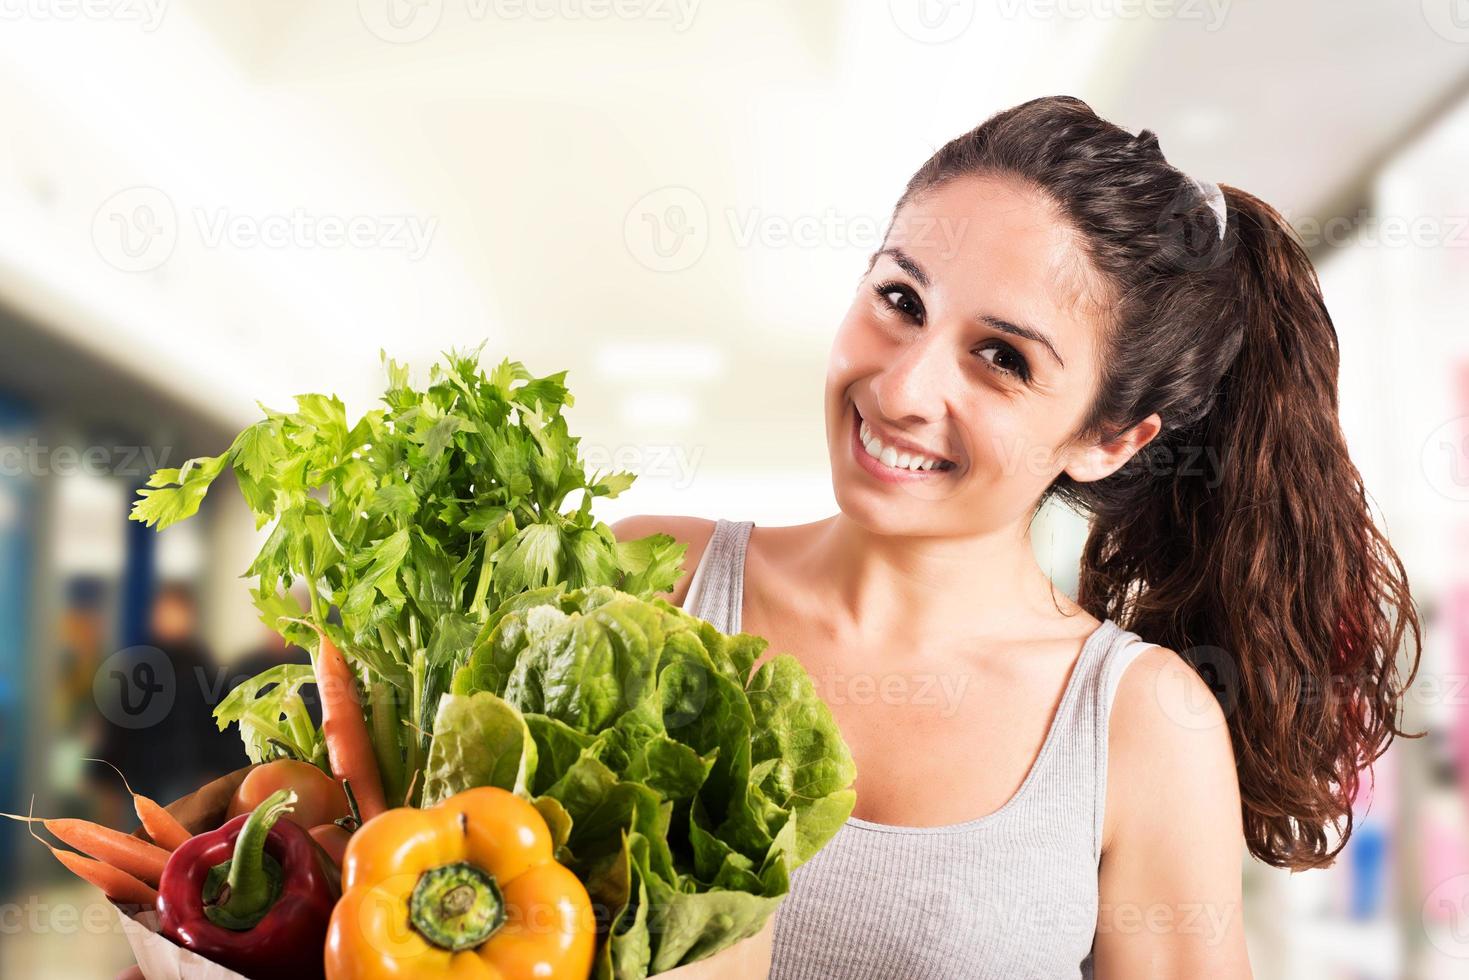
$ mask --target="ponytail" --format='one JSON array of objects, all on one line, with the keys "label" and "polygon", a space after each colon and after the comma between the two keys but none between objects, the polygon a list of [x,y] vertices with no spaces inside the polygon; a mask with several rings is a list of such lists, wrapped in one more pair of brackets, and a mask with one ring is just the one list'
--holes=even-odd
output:
[{"label": "ponytail", "polygon": [[[1230,219],[1223,260],[1240,344],[1208,410],[1194,425],[1172,435],[1174,444],[1198,448],[1209,465],[1181,468],[1147,482],[1149,500],[1134,499],[1125,516],[1094,527],[1084,549],[1078,602],[1095,616],[1111,616],[1146,639],[1177,650],[1209,682],[1225,711],[1237,761],[1246,840],[1252,853],[1265,863],[1294,870],[1329,865],[1351,834],[1360,771],[1381,755],[1400,730],[1397,709],[1418,668],[1416,653],[1403,681],[1397,660],[1407,628],[1421,650],[1420,626],[1401,561],[1372,519],[1360,474],[1351,461],[1337,417],[1338,339],[1308,256],[1274,208],[1236,188],[1225,188]],[[1328,843],[1328,828],[1339,833],[1335,848]]]}]

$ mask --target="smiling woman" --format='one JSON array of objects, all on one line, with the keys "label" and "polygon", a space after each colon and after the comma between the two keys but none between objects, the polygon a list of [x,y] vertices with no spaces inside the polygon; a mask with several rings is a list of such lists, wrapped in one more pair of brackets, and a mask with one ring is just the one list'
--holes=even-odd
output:
[{"label": "smiling woman", "polygon": [[[941,148],[909,181],[832,344],[824,394],[837,515],[806,525],[755,528],[751,521],[630,518],[614,529],[626,537],[663,529],[689,544],[683,578],[669,598],[728,631],[748,630],[797,655],[819,683],[857,762],[857,808],[833,841],[795,875],[778,919],[773,977],[784,980],[873,977],[1250,977],[1240,916],[1243,854],[1294,870],[1329,864],[1350,835],[1358,776],[1397,734],[1403,692],[1416,670],[1420,629],[1401,562],[1373,523],[1336,416],[1337,337],[1308,259],[1275,210],[1242,191],[1201,185],[1167,163],[1152,132],[1130,135],[1075,99],[1055,96],[1002,112]],[[1053,499],[1091,516],[1076,603],[1056,593],[1028,545],[1032,520]],[[951,697],[925,700],[897,677],[934,679]],[[1415,641],[1407,680],[1395,660],[1409,628]],[[856,681],[892,696],[858,698]]]}]

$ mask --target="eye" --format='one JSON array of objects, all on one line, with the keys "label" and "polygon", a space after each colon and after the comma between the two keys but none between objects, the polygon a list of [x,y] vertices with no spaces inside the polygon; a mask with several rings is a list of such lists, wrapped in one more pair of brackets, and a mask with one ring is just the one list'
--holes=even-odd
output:
[{"label": "eye", "polygon": [[923,321],[923,306],[911,288],[902,282],[886,282],[874,285],[873,290],[879,301],[887,308],[918,323]]},{"label": "eye", "polygon": [[991,346],[975,351],[981,355],[987,351],[993,350],[996,354],[995,359],[985,359],[986,364],[993,370],[1001,374],[1013,377],[1023,382],[1028,382],[1031,376],[1028,363],[1024,357],[1010,345],[997,340]]}]

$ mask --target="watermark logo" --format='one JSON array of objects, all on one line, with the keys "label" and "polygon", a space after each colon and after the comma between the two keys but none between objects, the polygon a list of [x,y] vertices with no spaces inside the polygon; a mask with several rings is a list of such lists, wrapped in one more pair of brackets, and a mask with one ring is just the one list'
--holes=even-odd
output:
[{"label": "watermark logo", "polygon": [[406,44],[423,40],[436,30],[442,20],[444,0],[358,0],[359,17],[366,28],[379,39],[393,44]]},{"label": "watermark logo", "polygon": [[685,270],[698,261],[707,247],[710,235],[710,222],[706,206],[698,194],[686,187],[664,187],[644,195],[628,211],[624,220],[624,240],[629,251],[640,264],[655,272],[672,272]]},{"label": "watermark logo", "polygon": [[[1156,678],[1155,691],[1159,705],[1165,715],[1181,728],[1198,731],[1211,729],[1218,726],[1237,706],[1240,694],[1241,680],[1238,664],[1228,651],[1212,646],[1198,646],[1190,649],[1184,659],[1174,660],[1163,667]],[[1206,694],[1198,690],[1187,675],[1196,672],[1210,691]],[[1165,686],[1175,689],[1182,687],[1188,694],[1182,698],[1162,694]]]},{"label": "watermark logo", "polygon": [[1232,257],[1234,241],[1226,235],[1222,237],[1217,215],[1200,200],[1201,195],[1191,182],[1186,182],[1172,197],[1159,215],[1157,228],[1160,238],[1160,258],[1169,265],[1184,271],[1204,272],[1225,265]]},{"label": "watermark logo", "polygon": [[1469,502],[1469,416],[1462,416],[1445,422],[1435,429],[1425,441],[1421,453],[1421,464],[1423,473],[1430,486],[1444,498],[1461,503]]},{"label": "watermark logo", "polygon": [[93,690],[94,701],[105,718],[118,727],[133,730],[147,729],[163,721],[173,706],[176,694],[176,678],[172,663],[162,650],[151,646],[135,646],[118,651],[103,661],[94,677]]},{"label": "watermark logo", "polygon": [[120,191],[106,200],[93,216],[92,238],[100,256],[112,266],[126,272],[145,272],[159,268],[170,258],[177,244],[179,230],[178,217],[172,201],[163,191],[151,186],[137,186]]},{"label": "watermark logo", "polygon": [[1429,892],[1422,906],[1422,918],[1427,938],[1438,951],[1449,957],[1462,960],[1469,959],[1469,874],[1459,874],[1444,880]]},{"label": "watermark logo", "polygon": [[1454,43],[1469,43],[1469,0],[1421,0],[1422,15],[1431,29],[1441,37]]},{"label": "watermark logo", "polygon": [[889,10],[892,21],[901,32],[913,40],[926,44],[942,44],[953,40],[967,31],[973,22],[975,14],[975,0],[889,0]]}]

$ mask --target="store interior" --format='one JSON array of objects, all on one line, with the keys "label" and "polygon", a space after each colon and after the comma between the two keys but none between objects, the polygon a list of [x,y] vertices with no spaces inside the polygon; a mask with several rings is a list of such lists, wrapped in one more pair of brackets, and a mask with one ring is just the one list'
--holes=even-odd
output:
[{"label": "store interior", "polygon": [[[936,147],[999,109],[1039,95],[1073,93],[1125,128],[1155,130],[1169,159],[1190,174],[1249,190],[1288,216],[1311,251],[1341,343],[1340,415],[1376,514],[1405,565],[1425,625],[1423,660],[1402,723],[1424,737],[1394,742],[1357,801],[1355,834],[1332,867],[1291,874],[1247,859],[1243,895],[1252,964],[1259,980],[1448,980],[1469,970],[1469,325],[1469,32],[1425,2],[1162,3],[1148,16],[1116,4],[968,4],[965,24],[937,33],[890,2],[631,3],[628,16],[593,17],[579,5],[430,4],[439,19],[422,30],[389,29],[362,4],[174,2],[69,18],[35,4],[0,29],[0,318],[0,812],[103,817],[131,827],[117,775],[89,758],[119,755],[120,653],[168,637],[195,652],[205,685],[220,692],[263,658],[286,656],[255,616],[242,574],[263,537],[233,491],[210,495],[198,517],[157,535],[126,516],[152,469],[223,451],[237,430],[301,392],[338,392],[353,417],[370,408],[382,381],[380,351],[423,370],[444,350],[484,344],[485,360],[514,357],[539,375],[565,369],[577,402],[568,414],[588,456],[639,475],[632,489],[596,509],[606,522],[634,513],[690,514],[789,525],[833,512],[821,402],[828,343],[905,180]],[[111,976],[132,962],[111,909],[15,825],[0,826],[0,977]],[[190,756],[155,732],[156,759],[132,745],[130,779],[157,792],[231,762],[229,738]],[[1085,519],[1056,507],[1038,520],[1032,541],[1057,586],[1074,594]]]}]

